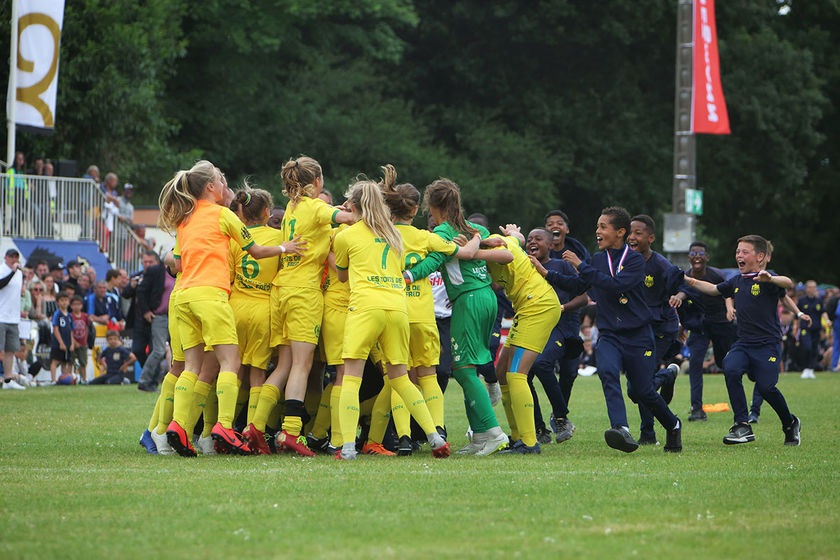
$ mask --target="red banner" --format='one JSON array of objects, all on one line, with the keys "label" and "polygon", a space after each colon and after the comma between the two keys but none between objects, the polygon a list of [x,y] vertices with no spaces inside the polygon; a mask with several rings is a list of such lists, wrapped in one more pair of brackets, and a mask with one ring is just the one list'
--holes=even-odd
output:
[{"label": "red banner", "polygon": [[692,103],[692,133],[723,134],[730,134],[729,122],[720,77],[720,70],[715,19],[714,0],[694,0],[694,49]]}]

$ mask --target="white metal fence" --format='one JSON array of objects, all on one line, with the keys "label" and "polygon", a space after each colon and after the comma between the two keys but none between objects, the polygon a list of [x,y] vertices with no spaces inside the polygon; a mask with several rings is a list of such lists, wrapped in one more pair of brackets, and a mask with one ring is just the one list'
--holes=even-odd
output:
[{"label": "white metal fence", "polygon": [[32,239],[77,240],[88,240],[96,242],[113,267],[125,268],[130,272],[138,269],[140,257],[144,248],[141,241],[134,233],[129,224],[120,221],[117,206],[106,198],[105,193],[90,179],[11,174],[1,174],[0,179],[0,218],[2,235]]}]

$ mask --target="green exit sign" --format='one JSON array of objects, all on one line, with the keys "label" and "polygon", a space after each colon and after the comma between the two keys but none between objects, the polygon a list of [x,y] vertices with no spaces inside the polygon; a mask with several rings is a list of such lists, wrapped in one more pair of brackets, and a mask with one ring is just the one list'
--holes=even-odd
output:
[{"label": "green exit sign", "polygon": [[703,191],[694,189],[685,189],[685,212],[697,215],[703,215]]}]

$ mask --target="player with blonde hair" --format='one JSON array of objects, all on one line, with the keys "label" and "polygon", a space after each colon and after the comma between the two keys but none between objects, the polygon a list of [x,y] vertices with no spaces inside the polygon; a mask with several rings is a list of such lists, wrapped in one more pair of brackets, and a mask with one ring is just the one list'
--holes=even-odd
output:
[{"label": "player with blonde hair", "polygon": [[181,275],[176,313],[185,357],[185,366],[175,386],[173,419],[167,430],[167,438],[171,446],[182,456],[196,456],[185,427],[189,424],[204,346],[212,346],[221,367],[215,384],[219,407],[218,420],[211,432],[214,440],[232,452],[249,453],[250,449],[234,431],[232,425],[239,385],[237,373],[240,364],[234,315],[229,303],[230,281],[228,266],[229,243],[232,238],[255,259],[266,258],[286,253],[300,254],[305,243],[292,239],[280,246],[268,247],[255,244],[249,231],[233,212],[217,204],[225,195],[226,185],[219,170],[208,161],[202,159],[189,170],[181,170],[164,187],[159,197],[160,225],[168,232],[177,231],[175,256]]}]

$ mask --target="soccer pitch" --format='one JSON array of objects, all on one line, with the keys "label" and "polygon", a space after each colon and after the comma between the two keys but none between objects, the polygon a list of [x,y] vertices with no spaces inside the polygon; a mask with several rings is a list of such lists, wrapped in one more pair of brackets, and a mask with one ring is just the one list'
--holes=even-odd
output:
[{"label": "soccer pitch", "polygon": [[[427,447],[410,458],[360,456],[356,462],[341,462],[328,458],[212,456],[193,459],[149,455],[137,444],[153,407],[155,395],[138,392],[134,387],[58,387],[0,392],[0,416],[4,430],[0,452],[0,503],[3,515],[0,551],[1,558],[172,558],[267,557],[308,558],[511,558],[645,558],[837,558],[840,551],[840,462],[837,450],[839,375],[825,373],[807,381],[792,373],[782,376],[779,386],[802,423],[802,446],[785,448],[779,419],[765,403],[754,444],[723,446],[721,439],[732,423],[731,412],[709,414],[709,422],[683,424],[683,454],[664,454],[661,445],[626,454],[608,448],[602,439],[608,421],[598,378],[578,378],[571,400],[571,417],[578,429],[568,443],[545,445],[541,456],[510,456],[431,458]],[[454,449],[466,444],[466,425],[460,388],[453,381],[446,394],[447,424]],[[705,376],[706,403],[727,401],[722,375]],[[684,420],[688,414],[688,378],[679,377],[672,408]],[[638,435],[638,413],[627,401],[632,433]],[[544,395],[541,400],[546,421],[549,413]],[[504,412],[499,404],[495,410],[504,423]],[[664,443],[664,430],[658,426],[659,440]]]}]

